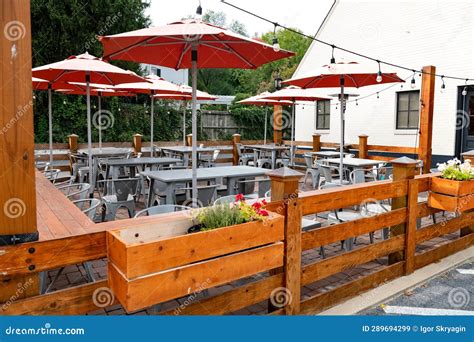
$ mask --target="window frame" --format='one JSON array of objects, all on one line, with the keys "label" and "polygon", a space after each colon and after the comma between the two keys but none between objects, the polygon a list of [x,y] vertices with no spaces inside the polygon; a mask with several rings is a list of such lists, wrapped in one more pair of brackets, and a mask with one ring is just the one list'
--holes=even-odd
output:
[{"label": "window frame", "polygon": [[[316,115],[315,122],[315,130],[318,131],[329,131],[331,126],[330,124],[331,112],[331,100],[329,99],[327,100],[322,100],[316,101],[315,110],[315,117]],[[327,101],[327,107],[328,111],[320,114],[318,108],[319,110],[319,105],[320,103],[324,103],[324,105]],[[326,127],[322,127],[322,128],[318,127],[319,119],[320,116],[324,117],[324,123],[325,125],[327,119],[328,124],[326,129]]]},{"label": "window frame", "polygon": [[[419,126],[420,114],[419,99],[420,101],[420,90],[414,89],[416,90],[397,91],[395,99],[395,130],[400,132],[401,131],[412,132],[418,130]],[[399,106],[400,98],[399,100],[400,95],[407,95],[408,97],[407,110],[400,110]],[[410,95],[415,93],[419,94],[418,95],[418,109],[410,109],[411,99]],[[399,127],[399,114],[402,112],[407,113],[407,123],[406,127]],[[409,127],[410,121],[410,114],[416,111],[417,113],[417,123],[416,127]]]}]

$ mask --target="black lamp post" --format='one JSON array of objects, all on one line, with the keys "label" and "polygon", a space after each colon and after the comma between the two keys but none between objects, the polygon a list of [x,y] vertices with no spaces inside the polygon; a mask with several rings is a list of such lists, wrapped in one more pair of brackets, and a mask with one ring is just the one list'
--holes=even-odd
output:
[{"label": "black lamp post", "polygon": [[282,79],[279,74],[279,72],[274,79],[274,85],[276,90],[280,90],[282,87]]}]

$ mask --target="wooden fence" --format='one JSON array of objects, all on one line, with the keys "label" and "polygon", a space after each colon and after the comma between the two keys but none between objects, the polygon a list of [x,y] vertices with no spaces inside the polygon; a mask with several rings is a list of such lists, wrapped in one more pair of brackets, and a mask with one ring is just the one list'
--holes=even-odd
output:
[{"label": "wooden fence", "polygon": [[[272,201],[266,208],[284,216],[283,266],[261,274],[265,262],[257,258],[232,257],[240,263],[232,266],[232,258],[224,256],[213,260],[212,264],[218,275],[220,270],[226,269],[226,281],[237,280],[232,278],[232,268],[238,269],[235,274],[242,274],[241,262],[245,262],[245,269],[256,270],[260,275],[258,280],[235,286],[225,292],[199,300],[195,298],[179,308],[166,311],[162,314],[224,314],[236,311],[271,298],[277,289],[283,289],[290,300],[285,301],[282,307],[273,307],[270,314],[314,314],[387,281],[397,278],[470,246],[474,244],[474,212],[466,212],[450,219],[441,217],[441,221],[417,229],[417,221],[438,211],[429,207],[426,202],[418,202],[419,193],[429,191],[432,174],[415,176],[415,163],[402,160],[394,163],[394,179],[302,193],[298,192],[298,184],[301,174],[289,169],[282,169],[271,172],[272,188]],[[126,228],[157,229],[175,221],[175,217],[181,213],[96,224],[90,234],[75,236],[54,240],[26,243],[0,248],[0,273],[6,276],[25,275],[106,257],[106,231]],[[109,286],[107,280],[100,281],[6,303],[0,306],[2,314],[12,315],[25,314],[83,314],[97,309],[93,299],[94,291]],[[381,201],[391,199],[391,210],[372,216],[302,232],[301,227],[302,217],[359,205],[368,201]],[[302,265],[302,254],[306,251],[379,230],[390,229],[390,238]],[[302,300],[301,291],[302,287],[386,256],[387,263],[373,272]],[[416,246],[447,234],[451,234],[451,238],[434,248],[416,252]],[[208,249],[216,248],[217,256],[222,244],[217,240],[216,244],[206,245],[207,254],[214,253]],[[173,278],[168,278],[166,288],[173,288]],[[261,228],[256,234],[267,234]],[[454,232],[459,232],[456,238],[452,238]],[[275,264],[267,262],[267,268]]]}]

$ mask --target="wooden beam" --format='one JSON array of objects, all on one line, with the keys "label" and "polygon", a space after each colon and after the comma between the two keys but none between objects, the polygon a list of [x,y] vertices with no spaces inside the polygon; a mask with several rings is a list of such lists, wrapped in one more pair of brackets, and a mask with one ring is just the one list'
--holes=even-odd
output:
[{"label": "wooden beam", "polygon": [[238,165],[239,163],[239,152],[237,146],[237,144],[239,144],[241,140],[241,135],[239,134],[234,134],[232,137],[232,142],[231,140],[232,148],[232,164],[234,165]]},{"label": "wooden beam", "polygon": [[414,179],[409,180],[408,201],[408,214],[406,226],[405,241],[405,274],[407,275],[413,273],[414,269],[414,263],[416,244],[416,234],[418,215],[418,181]]},{"label": "wooden beam", "polygon": [[[30,0],[4,0],[1,5],[0,18],[2,31],[0,55],[1,63],[0,81],[2,85],[0,97],[0,164],[2,168],[0,175],[0,241],[3,235],[10,236],[2,243],[8,243],[12,240],[11,235],[37,233],[35,181],[34,152],[33,106],[31,76],[31,41]],[[15,295],[15,287],[29,285],[28,290],[21,295],[26,296],[37,293],[37,276],[32,285],[30,282],[33,276],[0,279],[0,302],[7,300]],[[15,285],[12,289],[5,281]]]},{"label": "wooden beam", "polygon": [[364,135],[359,135],[359,153],[358,157],[363,159],[367,159],[368,155],[368,147],[367,143],[368,139],[368,136],[363,134]]},{"label": "wooden beam", "polygon": [[134,153],[136,154],[141,153],[142,145],[142,135],[137,133],[133,137],[133,143]]},{"label": "wooden beam", "polygon": [[313,134],[312,146],[312,150],[313,152],[317,152],[321,150],[321,140],[320,142],[321,135],[319,134]]},{"label": "wooden beam", "polygon": [[273,120],[273,139],[275,144],[281,144],[282,142],[282,115],[283,107],[279,105],[275,105],[274,107]]},{"label": "wooden beam", "polygon": [[423,160],[423,173],[430,173],[432,154],[432,142],[433,120],[434,104],[436,66],[426,66],[421,70],[423,71],[420,98],[420,125],[419,123],[420,130],[418,152],[418,158]]}]

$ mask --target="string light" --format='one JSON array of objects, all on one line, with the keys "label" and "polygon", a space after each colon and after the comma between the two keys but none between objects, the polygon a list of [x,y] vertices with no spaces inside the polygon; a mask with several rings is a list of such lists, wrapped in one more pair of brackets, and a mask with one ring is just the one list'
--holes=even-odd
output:
[{"label": "string light", "polygon": [[199,0],[199,4],[196,10],[196,17],[197,19],[201,19],[202,15],[202,10],[201,3]]},{"label": "string light", "polygon": [[276,28],[277,30],[278,23],[274,23],[274,35],[272,43],[273,45],[273,49],[275,52],[279,52],[280,51],[280,47],[276,33]]},{"label": "string light", "polygon": [[413,75],[411,82],[411,88],[414,89],[416,88],[415,74],[416,74],[415,70],[412,71],[414,72]]},{"label": "string light", "polygon": [[[441,77],[442,75],[434,73],[425,72],[422,70],[414,70],[411,68],[401,65],[385,61],[381,61],[377,59],[361,53],[341,47],[336,46],[320,39],[316,37],[305,34],[295,29],[290,28],[286,26],[276,23],[266,18],[230,3],[225,0],[221,0],[221,2],[227,5],[252,16],[273,24],[293,33],[294,33],[312,40],[324,45],[329,46],[333,48],[333,50],[337,48],[342,51],[359,57],[378,62],[382,64],[409,71],[418,72],[421,74],[428,74],[437,77]],[[461,77],[444,75],[444,76],[446,79],[463,80],[466,78]],[[469,78],[465,80],[474,81],[474,78]],[[467,94],[467,88],[466,91]]]},{"label": "string light", "polygon": [[377,99],[379,99],[380,98],[379,93],[380,92],[375,93],[377,94]]},{"label": "string light", "polygon": [[441,79],[442,83],[440,92],[443,93],[445,92],[445,87],[446,89],[444,81],[444,76],[441,76]]},{"label": "string light", "polygon": [[358,106],[358,100],[356,98],[355,103],[356,101],[356,106]]},{"label": "string light", "polygon": [[378,83],[382,82],[382,77],[381,68],[380,61],[377,61],[378,65],[378,71],[377,75],[376,80]]},{"label": "string light", "polygon": [[466,79],[465,82],[465,87],[463,88],[462,95],[465,96],[467,95],[467,83],[468,79]]},{"label": "string light", "polygon": [[334,53],[335,46],[334,45],[330,46],[332,47],[332,56],[330,62],[331,64],[335,64],[335,60]]}]

